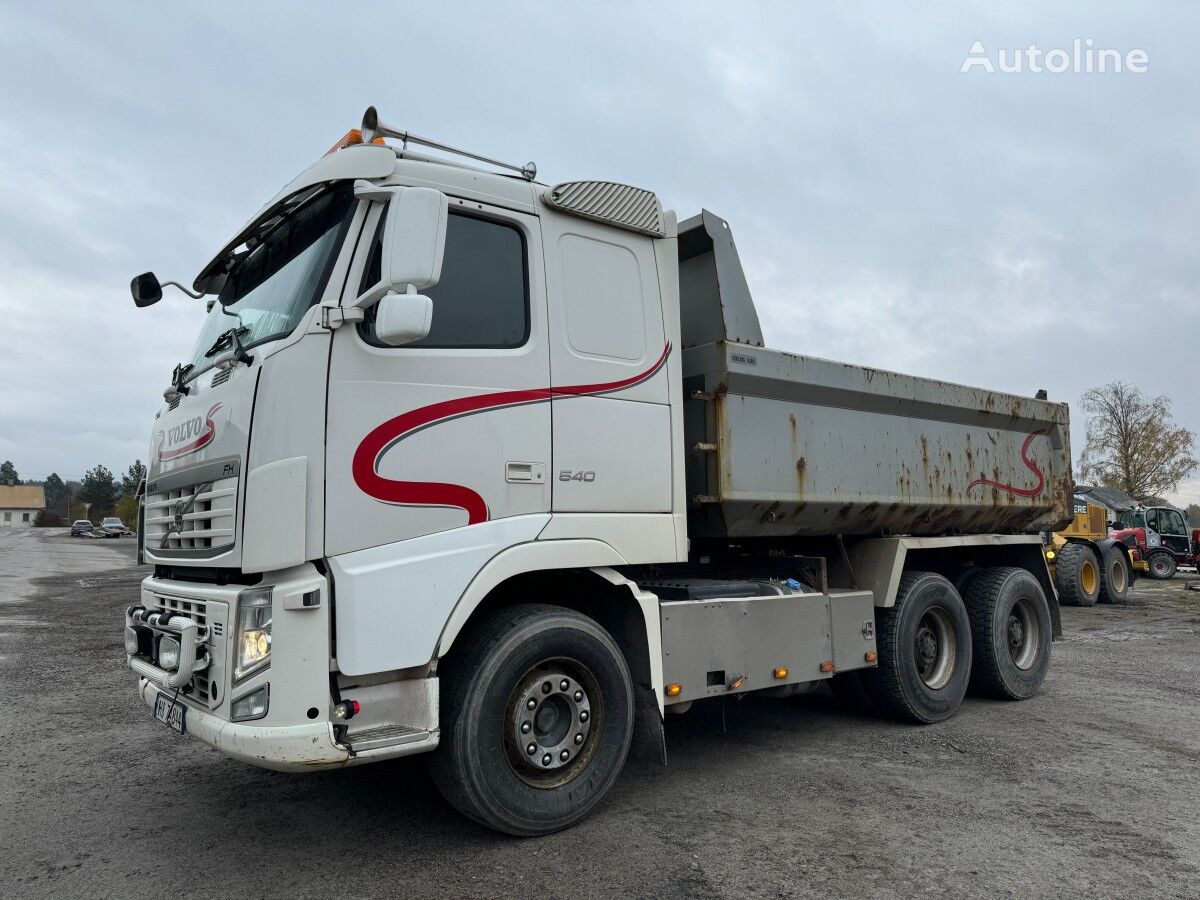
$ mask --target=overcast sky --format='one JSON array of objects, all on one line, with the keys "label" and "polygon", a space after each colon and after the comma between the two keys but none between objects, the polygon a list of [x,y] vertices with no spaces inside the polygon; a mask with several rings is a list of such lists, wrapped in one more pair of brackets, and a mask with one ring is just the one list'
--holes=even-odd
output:
[{"label": "overcast sky", "polygon": [[[1043,388],[1075,408],[1084,389],[1118,378],[1172,398],[1178,421],[1200,431],[1200,208],[1198,111],[1200,7],[1193,3],[1111,4],[826,3],[458,4],[339,4],[243,3],[0,4],[0,421],[0,459],[12,458],[22,476],[77,475],[98,462],[118,471],[147,452],[151,419],[174,364],[188,354],[202,315],[202,305],[173,292],[151,310],[135,310],[127,292],[130,276],[147,269],[186,282],[261,204],[377,104],[385,121],[502,159],[537,161],[541,181],[599,177],[652,188],[683,218],[705,205],[731,222],[770,346],[1024,394]],[[1000,48],[1070,48],[1074,39],[1149,56],[1145,74],[959,73],[973,41],[980,40],[994,62]],[[1183,486],[1176,502],[1200,501],[1199,478]],[[1083,417],[1074,412],[1073,448],[1081,449]]]}]

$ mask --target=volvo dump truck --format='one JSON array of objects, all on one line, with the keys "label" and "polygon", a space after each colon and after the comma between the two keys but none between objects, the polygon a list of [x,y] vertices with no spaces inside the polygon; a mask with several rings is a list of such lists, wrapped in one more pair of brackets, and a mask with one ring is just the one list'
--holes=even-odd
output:
[{"label": "volvo dump truck", "polygon": [[[1072,488],[1066,405],[767,349],[728,223],[708,210],[680,222],[651,191],[605,181],[538,182],[533,164],[511,165],[382,125],[372,108],[357,128],[271,200],[201,271],[190,292],[209,306],[191,355],[174,370],[155,418],[139,539],[150,573],[124,617],[127,660],[152,719],[247,763],[281,771],[316,771],[429,752],[433,779],[450,803],[475,820],[512,835],[541,835],[576,823],[605,796],[631,753],[665,761],[663,714],[750,691],[784,697],[830,680],[865,696],[881,715],[930,724],[953,715],[967,690],[1018,701],[1039,691],[1061,623],[1039,536],[1070,521]],[[149,272],[131,283],[139,307],[159,301],[164,286]]]}]

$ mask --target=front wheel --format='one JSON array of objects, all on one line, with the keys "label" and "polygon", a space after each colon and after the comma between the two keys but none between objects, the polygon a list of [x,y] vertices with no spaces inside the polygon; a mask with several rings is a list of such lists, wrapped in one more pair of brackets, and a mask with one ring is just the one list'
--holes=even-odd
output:
[{"label": "front wheel", "polygon": [[1059,551],[1055,566],[1055,584],[1061,601],[1066,604],[1085,607],[1093,607],[1099,598],[1101,585],[1099,561],[1094,551],[1086,544],[1075,542],[1064,544]]},{"label": "front wheel", "polygon": [[577,612],[556,606],[526,605],[496,611],[480,622],[455,648],[443,680],[441,743],[431,762],[431,773],[442,795],[463,814],[489,827],[517,836],[543,835],[565,828],[585,817],[608,792],[623,767],[631,742],[634,710],[632,680],[621,650],[602,626]]},{"label": "front wheel", "polygon": [[1169,580],[1176,574],[1177,566],[1176,560],[1169,552],[1159,551],[1150,555],[1148,559],[1149,575],[1156,580]]},{"label": "front wheel", "polygon": [[931,723],[945,720],[957,710],[967,688],[972,660],[972,635],[967,611],[959,593],[947,579],[935,573],[910,572],[902,576],[894,607],[876,609],[876,625],[879,659],[877,668],[859,670],[863,686],[876,708],[896,718],[919,723]]}]

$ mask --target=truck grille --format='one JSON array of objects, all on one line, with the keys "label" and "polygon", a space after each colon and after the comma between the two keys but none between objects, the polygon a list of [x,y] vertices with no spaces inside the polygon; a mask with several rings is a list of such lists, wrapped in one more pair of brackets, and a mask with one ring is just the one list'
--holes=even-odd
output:
[{"label": "truck grille", "polygon": [[190,550],[223,548],[233,544],[238,483],[238,477],[232,476],[208,482],[186,485],[167,491],[147,495],[145,503],[145,523],[146,547],[152,554],[157,550]]},{"label": "truck grille", "polygon": [[225,622],[228,607],[222,603],[213,604],[199,599],[187,599],[156,593],[148,596],[144,595],[147,608],[171,611],[190,618],[202,628],[207,627],[210,632],[205,646],[211,661],[209,668],[195,675],[183,689],[185,695],[211,708],[219,706],[220,697],[212,691],[212,681],[220,682],[220,674],[223,670]]}]

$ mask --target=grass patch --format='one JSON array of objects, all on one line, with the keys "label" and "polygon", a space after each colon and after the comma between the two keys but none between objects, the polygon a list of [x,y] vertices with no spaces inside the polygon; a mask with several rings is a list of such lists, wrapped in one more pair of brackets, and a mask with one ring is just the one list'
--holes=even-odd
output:
[{"label": "grass patch", "polygon": [[1200,591],[1187,589],[1172,593],[1170,599],[1178,605],[1190,610],[1200,611]]}]

